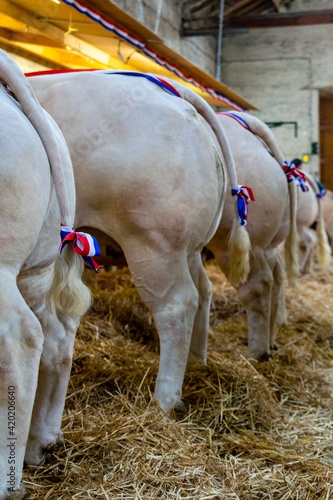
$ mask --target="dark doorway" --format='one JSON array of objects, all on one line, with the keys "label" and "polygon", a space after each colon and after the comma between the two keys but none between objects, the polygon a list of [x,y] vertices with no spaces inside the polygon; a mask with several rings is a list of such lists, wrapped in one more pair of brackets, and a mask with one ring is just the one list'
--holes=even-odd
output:
[{"label": "dark doorway", "polygon": [[320,132],[319,136],[320,144],[320,179],[325,185],[327,189],[333,190],[333,89],[321,91],[319,97],[319,120]]}]

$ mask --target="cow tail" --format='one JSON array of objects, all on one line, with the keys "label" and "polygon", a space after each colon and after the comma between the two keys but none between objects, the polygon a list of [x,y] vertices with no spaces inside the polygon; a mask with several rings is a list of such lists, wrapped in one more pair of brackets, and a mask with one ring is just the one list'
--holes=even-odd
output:
[{"label": "cow tail", "polygon": [[[296,223],[297,207],[296,189],[293,182],[288,184],[290,199],[290,228],[288,236],[285,243],[286,269],[289,284],[294,285],[299,274],[298,249],[297,227]],[[316,230],[317,240],[317,256],[319,267],[321,271],[327,271],[331,263],[331,250],[328,239],[322,214],[322,208],[321,199],[317,196],[318,204],[318,218]],[[281,166],[284,162],[284,156],[277,143],[274,135],[266,124],[263,123],[255,117],[246,115],[246,120],[252,132],[260,137],[264,141],[271,151],[273,155]],[[311,176],[307,175],[307,180],[316,194],[319,193],[318,186]]]},{"label": "cow tail", "polygon": [[317,255],[320,270],[325,272],[328,271],[331,264],[332,259],[331,254],[331,249],[328,238],[323,217],[322,216],[322,207],[319,199],[319,216],[316,230],[317,238],[318,238]]},{"label": "cow tail", "polygon": [[[52,129],[48,116],[41,106],[25,76],[21,70],[5,51],[0,50],[0,78],[9,88],[14,97],[20,104],[24,112],[36,130],[43,144],[49,160],[56,193],[60,209],[62,223],[71,226],[72,219],[61,156]],[[81,257],[69,248],[62,251],[61,258],[58,254],[55,262],[53,282],[47,294],[47,303],[52,310],[70,317],[79,318],[86,312],[90,305],[90,292],[87,286],[82,282],[83,262]]]},{"label": "cow tail", "polygon": [[[285,268],[289,286],[295,286],[299,275],[298,237],[297,232],[297,194],[295,182],[288,182],[289,202],[289,212],[290,220],[289,231],[285,243]],[[268,148],[278,163],[282,166],[285,160],[285,157],[278,144],[274,135],[268,126],[256,117],[242,113],[236,113],[244,119],[249,126],[252,133],[258,136]]]},{"label": "cow tail", "polygon": [[84,270],[84,262],[81,256],[74,252],[70,245],[66,245],[63,249],[61,255],[57,256],[54,266],[54,273],[52,283],[47,295],[47,303],[50,310],[55,312],[60,315],[68,316],[76,319],[84,315],[90,307],[92,298],[89,288],[83,283],[82,278]]},{"label": "cow tail", "polygon": [[[322,212],[322,207],[321,198],[317,195],[318,211],[318,218],[316,227],[317,243],[317,257],[320,271],[327,272],[331,264],[332,259],[331,254],[331,249],[326,231],[325,224]],[[313,190],[317,194],[315,195],[319,194],[319,189],[317,184],[310,175],[307,175],[307,180]]]},{"label": "cow tail", "polygon": [[297,187],[295,182],[288,182],[289,202],[289,206],[290,220],[289,231],[284,245],[285,251],[285,266],[288,282],[291,287],[295,287],[297,281],[299,277],[299,265],[298,244],[297,221],[296,223],[297,215]]},{"label": "cow tail", "polygon": [[[244,225],[241,225],[238,212],[237,203],[237,198],[234,196],[234,206],[235,212],[232,229],[229,237],[228,246],[228,250],[229,254],[227,276],[229,282],[236,288],[247,280],[250,270],[250,260],[251,244],[249,235]],[[238,192],[238,185],[235,164],[227,137],[222,126],[211,107],[207,104],[205,100],[189,89],[178,85],[172,82],[172,86],[176,87],[182,97],[193,106],[197,111],[207,122],[211,127],[214,132],[223,155],[229,179],[230,189],[234,189]]]},{"label": "cow tail", "polygon": [[1,64],[0,67],[0,79],[6,83],[14,96],[20,104],[24,112],[38,133],[47,154],[51,168],[56,192],[61,212],[61,221],[67,225],[71,218],[64,173],[61,159],[56,140],[55,140],[49,119],[49,116],[41,106],[34,93],[27,79],[21,70],[13,60],[8,56],[6,52],[0,49]]}]

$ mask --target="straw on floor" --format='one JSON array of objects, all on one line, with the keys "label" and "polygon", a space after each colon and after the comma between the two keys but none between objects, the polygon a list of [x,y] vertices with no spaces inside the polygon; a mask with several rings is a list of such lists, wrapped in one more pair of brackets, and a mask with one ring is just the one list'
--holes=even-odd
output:
[{"label": "straw on floor", "polygon": [[330,500],[333,496],[333,274],[317,274],[301,278],[298,289],[287,289],[288,324],[280,327],[277,338],[278,350],[271,361],[258,364],[248,359],[246,342],[247,334],[246,318],[235,293],[214,263],[207,264],[207,272],[214,286],[208,361],[207,366],[191,365],[186,372],[182,396],[188,410],[166,418],[151,399],[158,367],[158,340],[151,315],[140,299],[126,269],[100,273],[100,277],[89,279],[96,300],[90,312],[83,320],[76,339],[75,354],[63,421],[64,443],[56,452],[51,463],[37,467],[28,466],[24,473],[24,483],[31,499],[80,499],[142,500],[165,499],[314,500]]}]

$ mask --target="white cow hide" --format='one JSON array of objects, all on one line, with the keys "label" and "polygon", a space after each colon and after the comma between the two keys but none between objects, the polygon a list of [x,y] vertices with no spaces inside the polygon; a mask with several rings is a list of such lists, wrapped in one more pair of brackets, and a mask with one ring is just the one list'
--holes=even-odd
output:
[{"label": "white cow hide", "polygon": [[[29,79],[41,103],[55,119],[65,136],[73,162],[77,192],[76,226],[98,230],[121,246],[139,293],[153,314],[160,341],[160,363],[154,396],[166,411],[180,403],[183,379],[188,355],[205,362],[211,288],[201,262],[200,251],[212,237],[219,223],[225,197],[226,181],[222,160],[209,134],[201,124],[198,111],[211,123],[225,159],[232,186],[237,185],[233,161],[223,130],[211,108],[195,93],[173,82],[183,99],[170,94],[145,78],[93,72],[52,76],[37,76]],[[234,215],[236,237],[230,238],[235,244],[230,275],[236,284],[248,275],[249,244],[247,233]]]},{"label": "white cow hide", "polygon": [[[0,499],[23,497],[23,488],[21,484],[23,461],[34,464],[40,463],[49,447],[54,445],[61,437],[60,425],[70,371],[74,336],[80,316],[86,311],[90,300],[89,292],[80,279],[83,269],[80,257],[69,249],[60,260],[57,253],[60,223],[73,224],[75,204],[75,193],[72,166],[66,145],[58,128],[37,102],[26,79],[18,67],[4,51],[0,51],[0,121],[0,308],[1,312],[0,329]],[[59,286],[66,286],[60,294],[63,301],[62,307],[51,289],[53,276],[60,270],[65,278],[58,279]],[[9,86],[16,99],[9,95],[5,89],[5,85]],[[54,312],[46,306],[47,293]]]},{"label": "white cow hide", "polygon": [[[280,256],[279,247],[289,235],[287,247],[287,273],[292,283],[296,278],[298,270],[296,236],[296,195],[294,182],[288,185],[286,176],[282,169],[284,157],[273,134],[265,124],[255,117],[241,113],[234,113],[248,124],[251,131],[242,126],[229,114],[219,114],[234,157],[238,179],[243,184],[251,186],[255,194],[255,202],[249,205],[248,228],[252,249],[250,262],[251,270],[247,280],[238,286],[238,295],[246,311],[248,324],[248,345],[249,355],[256,360],[266,360],[270,358],[275,347],[275,334],[277,322],[285,321],[286,317],[284,291],[284,272],[283,263]],[[212,251],[222,270],[226,271],[230,257],[226,243],[226,237],[231,228],[233,207],[227,198],[220,224],[214,236],[207,246]],[[275,159],[269,151],[275,154]]]}]

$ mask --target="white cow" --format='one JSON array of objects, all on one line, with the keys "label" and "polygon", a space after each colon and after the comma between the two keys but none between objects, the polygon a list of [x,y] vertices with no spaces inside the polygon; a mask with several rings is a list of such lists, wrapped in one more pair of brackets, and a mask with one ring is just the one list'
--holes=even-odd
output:
[{"label": "white cow", "polygon": [[[172,83],[183,98],[172,95],[144,77],[97,72],[81,73],[33,77],[29,79],[40,101],[60,126],[69,147],[74,167],[77,192],[76,227],[88,227],[98,231],[102,241],[116,241],[123,250],[134,281],[143,299],[153,314],[160,341],[160,363],[154,395],[163,409],[168,410],[180,404],[183,379],[189,352],[196,358],[205,361],[205,348],[197,347],[195,339],[207,337],[211,286],[202,266],[200,251],[212,237],[219,223],[225,196],[226,183],[222,161],[212,140],[199,119],[199,111],[211,125],[224,155],[233,189],[238,187],[232,157],[222,128],[214,113],[204,100],[182,85]],[[234,231],[229,239],[234,245],[228,276],[235,285],[247,278],[249,268],[249,236],[234,214]]]},{"label": "white cow", "polygon": [[[301,273],[312,273],[316,250],[319,269],[326,272],[331,262],[331,252],[325,228],[325,223],[322,212],[322,199],[318,197],[319,191],[318,185],[314,179],[310,174],[306,173],[307,183],[309,190],[305,192],[299,190],[298,195],[297,224],[298,237],[299,241],[300,263],[300,269]],[[316,223],[316,232],[309,227]]]},{"label": "white cow", "polygon": [[322,201],[321,206],[322,204],[322,213],[325,224],[325,227],[327,232],[329,243],[331,247],[332,250],[333,246],[333,193],[331,190],[327,190],[326,194],[324,196],[321,201]]},{"label": "white cow", "polygon": [[[238,287],[238,294],[247,314],[248,326],[248,349],[251,357],[258,360],[270,359],[274,346],[274,340],[277,321],[281,321],[285,318],[284,289],[284,272],[279,253],[279,246],[287,237],[286,254],[286,263],[289,279],[294,282],[298,273],[296,221],[296,203],[295,182],[288,183],[283,169],[284,157],[271,130],[257,118],[243,113],[234,113],[230,114],[219,114],[219,118],[227,135],[234,158],[238,177],[241,183],[251,185],[255,193],[255,203],[249,204],[249,213],[248,230],[252,246],[251,263],[251,270],[247,281]],[[226,271],[230,257],[225,241],[231,227],[232,207],[227,199],[218,230],[207,246],[212,251],[222,270]],[[237,117],[244,121],[250,127],[250,131],[241,125]],[[257,139],[256,135],[262,139],[265,145]],[[267,146],[274,155],[269,154]]]},{"label": "white cow", "polygon": [[[48,448],[59,440],[61,419],[71,364],[73,340],[80,316],[85,312],[90,302],[90,292],[80,279],[83,271],[82,259],[69,248],[65,249],[60,260],[57,256],[60,222],[69,225],[73,223],[75,196],[72,166],[66,145],[59,130],[51,118],[42,110],[22,72],[4,51],[0,51],[0,179],[0,308],[1,312],[0,331],[0,499],[22,498],[24,493],[21,484],[23,461],[33,464],[41,463]],[[5,89],[6,84],[10,87],[15,99]],[[50,309],[45,305],[48,299]],[[54,277],[53,289],[50,288]]]}]

